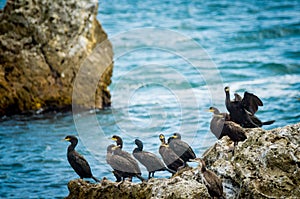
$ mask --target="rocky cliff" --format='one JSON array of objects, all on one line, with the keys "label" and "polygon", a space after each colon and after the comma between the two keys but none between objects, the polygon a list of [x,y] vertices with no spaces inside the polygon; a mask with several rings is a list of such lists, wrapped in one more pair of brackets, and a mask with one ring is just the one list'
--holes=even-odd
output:
[{"label": "rocky cliff", "polygon": [[[18,113],[53,110],[70,109],[72,104],[72,91],[74,81],[82,63],[95,47],[102,42],[101,48],[105,48],[105,63],[96,66],[94,73],[99,76],[96,91],[96,96],[93,102],[80,101],[77,105],[86,108],[102,108],[110,105],[110,94],[107,88],[110,83],[110,78],[112,74],[112,57],[113,55],[111,43],[107,40],[107,36],[96,18],[98,5],[98,0],[85,0],[79,1],[75,0],[61,1],[41,0],[37,1],[31,0],[8,0],[4,10],[0,12],[0,115],[8,115]],[[97,73],[97,71],[103,71],[103,73]]]},{"label": "rocky cliff", "polygon": [[[224,190],[226,193],[226,198],[300,198],[300,123],[293,125],[266,131],[260,128],[251,129],[247,129],[247,140],[239,144],[236,148],[234,158],[228,150],[232,144],[230,140],[225,137],[218,141],[202,155],[208,167],[215,172],[222,178]],[[78,198],[209,198],[206,188],[199,179],[199,168],[191,168],[170,179],[151,179],[150,181],[142,183],[133,183],[127,182],[120,184],[105,179],[99,184],[91,184],[82,180],[73,180],[69,182],[68,186],[70,193],[67,199]]]}]

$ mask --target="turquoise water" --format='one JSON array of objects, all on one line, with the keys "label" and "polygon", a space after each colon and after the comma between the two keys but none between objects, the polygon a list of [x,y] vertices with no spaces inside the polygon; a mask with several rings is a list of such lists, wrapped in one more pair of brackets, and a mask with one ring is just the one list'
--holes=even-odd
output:
[{"label": "turquoise water", "polygon": [[[69,180],[78,178],[68,164],[66,157],[66,149],[69,144],[60,140],[68,134],[75,134],[81,138],[77,148],[89,161],[94,175],[100,178],[105,176],[112,180],[111,169],[105,162],[105,147],[113,142],[108,139],[112,134],[120,134],[124,139],[124,147],[128,152],[133,150],[133,140],[138,137],[145,142],[145,149],[157,153],[159,144],[158,134],[162,132],[168,136],[177,131],[182,132],[183,139],[190,143],[198,156],[217,139],[209,132],[210,113],[205,111],[213,104],[225,112],[223,88],[230,85],[232,96],[235,91],[241,94],[246,90],[254,93],[262,99],[264,106],[259,109],[257,116],[264,121],[275,118],[275,124],[263,128],[268,129],[295,123],[300,121],[300,26],[300,1],[261,1],[257,2],[247,1],[234,2],[228,1],[144,1],[100,1],[98,18],[113,44],[116,56],[111,88],[113,108],[97,112],[53,114],[39,115],[30,117],[20,116],[2,118],[0,128],[0,198],[62,198],[68,194],[67,185]],[[166,177],[170,175],[163,172],[155,174],[158,177]],[[148,176],[142,166],[143,176]]]}]

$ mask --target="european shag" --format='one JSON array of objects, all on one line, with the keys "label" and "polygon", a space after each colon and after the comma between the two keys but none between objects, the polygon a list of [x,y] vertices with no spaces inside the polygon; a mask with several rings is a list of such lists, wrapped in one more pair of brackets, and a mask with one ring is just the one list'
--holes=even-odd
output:
[{"label": "european shag", "polygon": [[201,173],[201,178],[202,182],[206,187],[210,196],[213,198],[217,198],[219,199],[224,198],[223,193],[223,187],[221,179],[212,171],[206,168],[206,164],[205,164],[204,160],[203,160],[199,158],[196,158],[190,161],[198,162],[199,164],[200,169]]},{"label": "european shag", "polygon": [[123,181],[126,179],[124,178],[128,178],[132,179],[132,177],[136,177],[141,178],[140,174],[140,170],[136,170],[135,164],[134,166],[130,161],[123,157],[114,153],[115,150],[119,148],[113,144],[112,144],[107,147],[106,162],[114,169],[113,173],[115,176],[117,180],[116,181],[118,182],[122,180]]},{"label": "european shag", "polygon": [[245,92],[243,98],[237,94],[235,94],[235,98],[232,102],[230,99],[229,87],[225,87],[225,92],[226,96],[225,103],[227,110],[229,111],[231,120],[239,124],[243,127],[248,128],[253,128],[260,127],[260,125],[266,125],[271,124],[275,121],[261,122],[259,122],[257,117],[253,115],[257,112],[259,106],[263,106],[263,104],[261,100],[255,95],[251,93]]},{"label": "european shag", "polygon": [[181,134],[179,133],[174,133],[173,136],[170,137],[170,139],[168,139],[168,143],[170,147],[185,163],[191,159],[197,158],[193,150],[190,145],[181,140]]},{"label": "european shag", "polygon": [[168,168],[172,170],[177,171],[185,166],[185,164],[183,160],[173,151],[165,141],[165,136],[162,134],[160,134],[159,137],[161,144],[159,148],[159,152],[162,157],[163,160],[165,164]]},{"label": "european shag", "polygon": [[75,148],[78,142],[78,140],[75,136],[71,135],[67,135],[64,140],[68,141],[71,143],[68,147],[67,152],[67,158],[69,163],[74,170],[80,177],[81,179],[86,178],[93,178],[96,182],[100,182],[97,178],[92,175],[91,169],[88,163],[85,158],[76,151]]},{"label": "european shag", "polygon": [[[143,144],[141,140],[137,139],[136,138],[135,143],[137,146],[138,147],[133,150],[133,155],[140,163],[144,165],[149,173],[148,178],[149,179],[155,175],[153,174],[157,171],[166,171],[166,170],[172,173],[173,174],[177,172],[166,167],[165,166],[161,160],[154,154],[143,150]],[[152,176],[151,175],[152,173]]]},{"label": "european shag", "polygon": [[[220,113],[218,109],[214,107],[210,107],[209,110],[209,111],[213,113],[213,118],[211,119],[210,126],[211,132],[215,135],[217,139],[221,139],[224,136],[228,136],[234,143],[234,147],[241,141],[243,141],[248,138],[247,137],[243,128],[239,125],[232,121],[226,121],[226,117],[224,113]],[[234,148],[232,152],[234,156]]]},{"label": "european shag", "polygon": [[123,146],[123,142],[122,138],[116,135],[113,135],[113,137],[111,139],[116,142],[117,145],[114,150],[114,154],[124,157],[126,159],[131,162],[131,163],[135,168],[135,169],[137,172],[137,176],[141,181],[145,181],[144,180],[141,175],[141,171],[139,167],[138,163],[131,155],[131,154],[123,150],[122,151]]}]

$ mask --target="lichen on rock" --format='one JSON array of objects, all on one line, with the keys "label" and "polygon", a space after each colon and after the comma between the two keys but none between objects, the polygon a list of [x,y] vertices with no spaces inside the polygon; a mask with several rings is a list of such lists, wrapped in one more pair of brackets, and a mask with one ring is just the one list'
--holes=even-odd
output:
[{"label": "lichen on rock", "polygon": [[7,115],[31,111],[44,110],[57,110],[66,109],[70,110],[72,103],[72,98],[73,84],[79,69],[82,63],[98,44],[104,41],[106,55],[108,59],[107,63],[96,66],[104,70],[103,74],[97,74],[100,80],[97,85],[96,92],[96,102],[83,102],[77,105],[87,108],[103,108],[110,105],[110,94],[107,88],[109,84],[113,66],[112,61],[113,53],[111,43],[107,40],[107,36],[96,18],[98,7],[98,1],[94,0],[88,0],[78,1],[74,0],[62,1],[58,1],[42,0],[38,1],[28,0],[8,0],[4,9],[0,14],[0,115]]}]

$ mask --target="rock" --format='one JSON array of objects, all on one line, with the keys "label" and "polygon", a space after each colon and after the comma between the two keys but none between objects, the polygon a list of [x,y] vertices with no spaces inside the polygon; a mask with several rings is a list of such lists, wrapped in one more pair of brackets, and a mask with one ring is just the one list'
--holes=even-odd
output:
[{"label": "rock", "polygon": [[205,186],[201,182],[194,173],[198,173],[200,171],[197,169],[191,169],[186,171],[185,171],[179,176],[175,176],[169,179],[157,178],[151,178],[148,182],[138,183],[134,183],[126,181],[123,183],[118,183],[103,179],[100,184],[91,184],[83,180],[79,179],[75,180],[71,180],[68,185],[69,192],[70,192],[66,199],[78,199],[83,198],[87,199],[91,198],[113,198],[132,199],[136,198],[141,199],[152,199],[156,198],[167,199],[191,199],[189,198],[201,199],[210,198]]},{"label": "rock", "polygon": [[[260,128],[251,129],[247,129],[247,140],[239,143],[235,150],[235,154],[232,158],[232,153],[227,151],[233,143],[229,139],[225,137],[218,141],[202,155],[206,163],[208,168],[214,171],[223,180],[223,186],[227,199],[232,198],[252,198],[256,199],[267,198],[300,198],[300,123],[293,125],[271,130],[264,130]],[[105,179],[99,184],[91,184],[82,180],[73,180],[69,182],[68,187],[70,192],[67,199],[84,198],[210,198],[206,189],[201,180],[199,167],[195,168],[188,168],[173,177],[169,179],[151,179],[147,182],[139,183],[124,182],[123,184],[116,183]]]},{"label": "rock", "polygon": [[210,164],[210,169],[215,171],[223,180],[223,186],[225,186],[227,198],[300,198],[300,123],[293,125],[271,130],[264,130],[260,128],[251,129],[247,129],[247,140],[244,142],[240,142],[236,148],[234,157],[231,157],[231,153],[226,152],[222,149],[227,148],[230,143],[229,139],[225,138],[219,141],[204,154],[204,158],[209,166]]},{"label": "rock", "polygon": [[[99,76],[95,91],[96,95],[92,102],[88,101],[75,101],[75,104],[83,108],[103,108],[110,105],[110,94],[107,88],[111,81],[112,70],[113,66],[112,61],[113,53],[111,43],[107,40],[107,36],[96,18],[98,7],[98,0],[85,0],[79,1],[75,0],[61,1],[41,0],[37,1],[31,0],[8,0],[4,10],[0,12],[0,115],[9,115],[18,113],[65,109],[70,110],[72,103],[72,97],[73,85],[81,65],[87,56],[90,55],[95,47],[102,42],[102,53],[105,52],[104,57],[100,62],[101,64],[93,68],[93,75]],[[99,71],[103,72],[101,79]],[[85,88],[89,86],[85,81]],[[83,99],[85,94],[83,91],[82,95]]]}]

